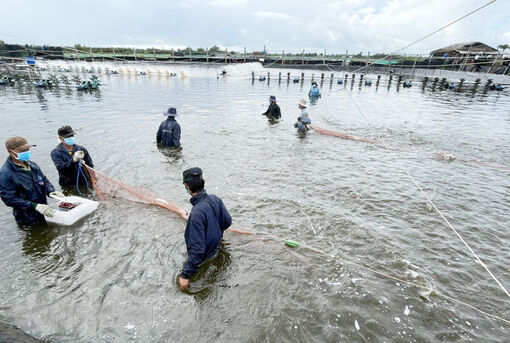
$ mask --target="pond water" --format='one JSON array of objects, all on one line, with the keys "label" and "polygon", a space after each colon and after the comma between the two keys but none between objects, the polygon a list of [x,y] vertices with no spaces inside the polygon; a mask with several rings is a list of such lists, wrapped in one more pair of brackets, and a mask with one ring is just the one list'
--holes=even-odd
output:
[{"label": "pond water", "polygon": [[[186,256],[183,233],[186,222],[166,210],[118,198],[102,203],[96,212],[72,227],[48,226],[26,229],[17,226],[9,208],[0,205],[0,318],[14,324],[35,337],[62,342],[367,342],[427,342],[448,341],[501,342],[509,339],[510,324],[443,297],[438,292],[510,321],[510,300],[428,203],[405,171],[409,172],[505,287],[510,289],[510,171],[510,92],[493,92],[469,84],[451,91],[414,81],[412,88],[403,88],[383,74],[379,86],[374,75],[364,76],[373,80],[372,86],[359,85],[359,79],[339,85],[327,75],[321,84],[320,72],[305,70],[305,83],[292,83],[292,78],[303,71],[264,69],[258,64],[231,66],[177,65],[107,65],[124,71],[116,75],[100,74],[101,91],[79,92],[72,88],[38,89],[22,86],[0,88],[0,138],[21,135],[33,143],[32,158],[58,189],[58,176],[49,154],[57,143],[57,128],[70,124],[77,132],[77,143],[85,146],[92,156],[96,169],[126,184],[148,190],[191,210],[189,199],[182,184],[182,170],[196,166],[203,168],[207,191],[222,198],[230,212],[235,226],[259,232],[255,237],[226,232],[220,258],[202,270],[187,293],[180,292],[175,281]],[[363,138],[383,140],[386,147],[309,132],[304,138],[292,127],[299,113],[297,100],[307,97],[312,72],[322,88],[322,98],[309,106],[313,125]],[[155,134],[168,105],[176,105],[182,130],[182,153],[172,155],[156,147]],[[270,123],[260,114],[266,110],[269,95],[275,95],[283,113],[279,123]],[[438,291],[432,292],[372,272],[356,264]],[[440,158],[434,153],[445,153],[483,164]],[[277,238],[297,240],[306,247],[290,248]],[[258,76],[271,71],[271,81],[258,82]],[[152,69],[148,75],[135,76],[135,70]],[[176,72],[177,76],[167,77],[164,71]],[[0,155],[3,160],[8,156],[3,148]],[[216,76],[225,68],[227,76]],[[285,76],[278,83],[278,72]]]}]

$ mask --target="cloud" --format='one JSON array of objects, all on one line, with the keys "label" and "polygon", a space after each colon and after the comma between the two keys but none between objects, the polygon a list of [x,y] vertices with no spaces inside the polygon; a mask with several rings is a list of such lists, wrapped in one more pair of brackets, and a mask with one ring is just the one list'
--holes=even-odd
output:
[{"label": "cloud", "polygon": [[283,19],[290,20],[295,18],[285,13],[271,12],[256,12],[252,15],[259,17],[267,19]]},{"label": "cloud", "polygon": [[226,7],[233,7],[246,4],[247,0],[213,0],[209,2],[209,5],[213,6]]}]

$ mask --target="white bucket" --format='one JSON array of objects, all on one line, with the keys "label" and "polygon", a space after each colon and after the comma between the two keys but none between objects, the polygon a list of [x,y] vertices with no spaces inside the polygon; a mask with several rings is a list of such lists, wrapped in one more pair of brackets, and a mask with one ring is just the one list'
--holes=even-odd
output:
[{"label": "white bucket", "polygon": [[[61,225],[68,226],[72,225],[81,219],[90,214],[98,207],[99,203],[95,201],[83,198],[76,196],[66,196],[68,197],[58,198],[59,201],[56,207],[52,206],[55,210],[54,216],[52,217],[45,216],[46,222]],[[69,210],[64,210],[57,206],[64,202],[73,204],[77,206]]]}]

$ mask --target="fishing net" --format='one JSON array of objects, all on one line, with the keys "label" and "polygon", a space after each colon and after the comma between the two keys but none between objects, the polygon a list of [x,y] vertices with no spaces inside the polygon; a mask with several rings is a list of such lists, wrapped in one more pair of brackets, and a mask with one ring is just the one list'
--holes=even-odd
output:
[{"label": "fishing net", "polygon": [[168,210],[178,215],[184,219],[188,220],[188,215],[187,211],[170,201],[162,198],[162,197],[152,192],[125,184],[97,171],[90,167],[86,166],[91,181],[96,194],[100,200],[105,201],[110,197],[121,197],[136,202],[157,206]]},{"label": "fishing net", "polygon": [[[107,198],[118,197],[130,200],[136,202],[160,207],[170,211],[178,215],[183,219],[187,220],[189,216],[188,212],[171,201],[164,199],[160,196],[149,191],[128,185],[123,183],[95,170],[89,166],[85,166],[90,180],[98,198],[102,201],[107,201]],[[249,231],[237,229],[231,226],[228,230],[234,232],[242,234],[253,235],[253,233]]]},{"label": "fishing net", "polygon": [[314,125],[309,125],[314,131],[321,134],[335,136],[343,139],[347,139],[351,140],[364,142],[374,144],[381,144],[381,142],[376,140],[372,140],[364,138],[354,136],[334,131],[326,129],[321,128]]}]

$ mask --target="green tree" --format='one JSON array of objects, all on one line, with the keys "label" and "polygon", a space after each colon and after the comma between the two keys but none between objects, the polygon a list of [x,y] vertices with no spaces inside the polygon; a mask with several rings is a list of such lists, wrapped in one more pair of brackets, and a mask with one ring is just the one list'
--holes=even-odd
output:
[{"label": "green tree", "polygon": [[215,45],[209,49],[209,53],[216,53],[221,51],[221,47],[220,49],[219,47]]},{"label": "green tree", "polygon": [[501,49],[503,53],[506,49],[510,49],[510,46],[507,44],[500,44],[502,45],[498,45],[498,49]]},{"label": "green tree", "polygon": [[5,42],[2,40],[0,40],[0,45],[5,45]]}]

